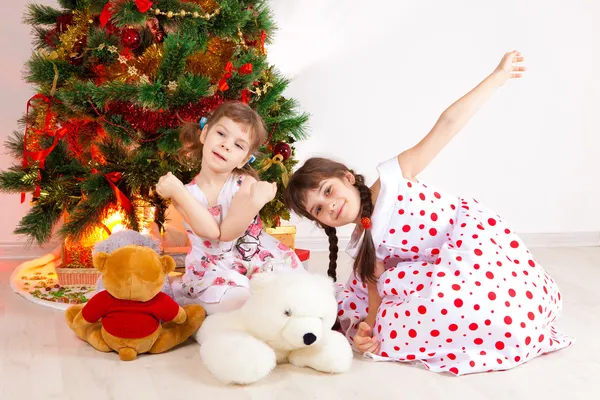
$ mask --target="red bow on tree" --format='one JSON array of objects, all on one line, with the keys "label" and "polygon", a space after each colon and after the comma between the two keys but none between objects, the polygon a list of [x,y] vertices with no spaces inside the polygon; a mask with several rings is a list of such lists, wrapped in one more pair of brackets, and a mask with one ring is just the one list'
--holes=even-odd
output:
[{"label": "red bow on tree", "polygon": [[265,42],[267,38],[267,35],[265,31],[263,30],[261,33],[260,41],[261,45],[261,50],[264,55],[265,53]]},{"label": "red bow on tree", "polygon": [[[226,81],[232,77],[232,72],[235,70],[231,62],[227,62],[225,69],[225,73],[223,77],[220,81],[218,86],[221,92],[227,91],[229,88],[228,82]],[[253,65],[250,63],[248,63],[243,65],[237,70],[238,74],[242,75],[246,75],[252,73],[253,69]]]},{"label": "red bow on tree", "polygon": [[[68,132],[67,128],[63,127],[55,131],[51,127],[51,122],[54,115],[51,110],[50,105],[54,99],[41,94],[36,94],[27,102],[26,115],[26,125],[23,142],[23,160],[22,164],[23,168],[27,168],[30,164],[30,158],[32,162],[39,161],[38,180],[41,180],[41,175],[40,170],[44,168],[45,160],[57,145],[59,140]],[[33,101],[38,99],[43,101],[46,105],[47,108],[45,118],[44,128],[40,129],[35,129],[29,126],[29,111]],[[52,145],[45,149],[37,151],[29,151],[27,147],[27,139],[30,131],[32,131],[37,134],[43,134],[54,138]],[[39,197],[41,190],[39,184],[36,184],[35,197]],[[21,203],[25,202],[25,193],[21,193]]]},{"label": "red bow on tree", "polygon": [[122,179],[122,172],[111,172],[104,175],[112,188],[118,203],[123,209],[130,214],[133,208],[130,201],[124,193],[117,187],[115,183]]}]

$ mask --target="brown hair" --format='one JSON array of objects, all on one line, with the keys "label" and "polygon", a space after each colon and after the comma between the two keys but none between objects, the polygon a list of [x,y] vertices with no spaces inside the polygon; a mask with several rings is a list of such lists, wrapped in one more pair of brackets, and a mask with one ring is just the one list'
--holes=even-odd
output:
[{"label": "brown hair", "polygon": [[[361,206],[361,217],[371,217],[373,210],[373,204],[369,187],[365,185],[363,176],[355,173],[342,164],[325,158],[311,158],[293,174],[285,191],[284,198],[286,206],[296,213],[316,222],[318,226],[324,229],[329,239],[330,262],[327,274],[336,281],[336,275],[338,244],[338,240],[335,228],[323,225],[314,218],[306,209],[305,204],[307,191],[317,189],[322,181],[329,178],[337,178],[342,179],[349,171],[355,178],[354,186],[360,192]],[[363,241],[354,262],[353,268],[354,272],[364,282],[370,281],[375,283],[376,279],[374,272],[376,259],[374,245],[370,230],[366,229]]]},{"label": "brown hair", "polygon": [[[238,101],[228,101],[222,103],[207,119],[206,128],[209,129],[213,126],[221,119],[226,117],[237,123],[245,126],[248,130],[250,141],[249,155],[257,153],[259,148],[266,140],[267,134],[264,122],[258,113],[245,103]],[[202,144],[200,140],[201,130],[198,122],[184,122],[180,131],[179,137],[181,146],[177,154],[178,158],[182,163],[195,167],[199,166],[202,158]],[[235,168],[235,172],[252,176],[258,180],[258,175],[248,162],[242,169]]]}]

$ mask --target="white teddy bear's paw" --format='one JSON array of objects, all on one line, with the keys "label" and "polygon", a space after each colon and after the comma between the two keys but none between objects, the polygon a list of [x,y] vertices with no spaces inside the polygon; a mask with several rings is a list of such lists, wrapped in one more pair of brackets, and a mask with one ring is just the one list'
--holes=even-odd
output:
[{"label": "white teddy bear's paw", "polygon": [[348,371],[350,369],[353,357],[352,349],[346,338],[338,332],[333,331],[329,331],[323,339],[321,343],[315,346],[292,351],[289,356],[289,362],[294,365],[300,367],[309,367],[321,372],[332,373],[340,373]]},{"label": "white teddy bear's paw", "polygon": [[200,348],[200,355],[205,366],[217,379],[226,384],[251,384],[264,378],[276,367],[276,354],[269,346],[247,334],[240,332],[223,332],[219,335],[211,337],[204,340]]}]

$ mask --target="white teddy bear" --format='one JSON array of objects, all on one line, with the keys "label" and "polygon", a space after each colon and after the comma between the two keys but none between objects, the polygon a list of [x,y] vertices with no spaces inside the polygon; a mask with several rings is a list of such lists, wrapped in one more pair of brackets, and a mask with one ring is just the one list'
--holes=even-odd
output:
[{"label": "white teddy bear", "polygon": [[278,363],[290,363],[299,367],[309,367],[321,372],[340,373],[349,370],[353,357],[351,346],[343,335],[331,329],[336,319],[337,307],[332,280],[327,277],[299,270],[286,272],[266,272],[255,275],[251,281],[252,296],[239,310],[209,316],[195,336],[200,345],[200,355],[207,369],[218,379],[224,383],[249,384],[260,380],[268,375]]}]

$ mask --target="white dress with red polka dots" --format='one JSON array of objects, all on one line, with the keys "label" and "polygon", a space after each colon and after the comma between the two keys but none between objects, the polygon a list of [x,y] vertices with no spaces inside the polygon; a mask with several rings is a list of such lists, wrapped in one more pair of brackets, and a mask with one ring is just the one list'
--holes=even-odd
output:
[{"label": "white dress with red polka dots", "polygon": [[[186,222],[183,223],[191,243],[191,248],[185,260],[186,271],[182,280],[181,295],[186,299],[178,299],[176,294],[176,301],[183,303],[197,302],[201,304],[218,304],[230,287],[243,287],[249,289],[249,281],[254,273],[277,269],[292,269],[303,267],[301,262],[294,251],[273,237],[264,232],[261,220],[257,215],[242,236],[233,241],[225,242],[218,239],[210,240],[197,236]],[[197,184],[193,181],[185,187],[203,206],[207,207],[219,225],[223,222],[229,211],[232,200],[242,184],[245,175],[232,174],[224,185],[218,197],[217,206],[209,207],[207,198]]]},{"label": "white dress with red polka dots", "polygon": [[[385,270],[377,283],[382,302],[378,311],[374,332],[381,344],[379,354],[370,356],[375,360],[420,361],[430,370],[458,375],[487,371],[511,369],[537,356],[569,346],[574,339],[560,334],[552,327],[562,308],[561,294],[554,281],[535,260],[520,239],[499,216],[472,199],[457,198],[422,184],[403,179],[396,156],[378,166],[381,186],[372,218],[372,233],[378,259],[384,261]],[[359,323],[366,317],[368,303],[366,286],[352,275],[347,283],[338,290],[339,316],[343,331],[351,342]],[[347,250],[351,256],[355,255],[363,239],[357,229]]]}]

